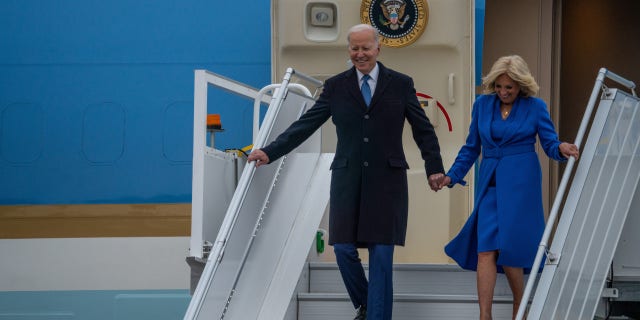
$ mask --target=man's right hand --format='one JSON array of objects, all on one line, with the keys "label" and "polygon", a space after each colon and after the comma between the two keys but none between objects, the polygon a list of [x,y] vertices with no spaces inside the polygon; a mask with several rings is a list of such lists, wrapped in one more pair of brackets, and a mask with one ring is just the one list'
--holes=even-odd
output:
[{"label": "man's right hand", "polygon": [[269,158],[265,152],[264,152],[260,149],[254,149],[247,158],[249,162],[255,161],[255,166],[258,167],[262,165],[267,164],[270,162]]}]

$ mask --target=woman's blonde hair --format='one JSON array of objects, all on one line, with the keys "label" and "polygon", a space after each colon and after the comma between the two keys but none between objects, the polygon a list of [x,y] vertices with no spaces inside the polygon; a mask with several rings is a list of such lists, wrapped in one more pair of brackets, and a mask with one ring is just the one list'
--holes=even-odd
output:
[{"label": "woman's blonde hair", "polygon": [[526,62],[518,55],[512,55],[499,58],[493,65],[489,73],[482,79],[484,88],[483,93],[487,94],[495,92],[495,82],[497,78],[503,74],[506,74],[520,86],[520,95],[527,97],[536,95],[539,89],[539,87],[534,78],[531,74]]}]

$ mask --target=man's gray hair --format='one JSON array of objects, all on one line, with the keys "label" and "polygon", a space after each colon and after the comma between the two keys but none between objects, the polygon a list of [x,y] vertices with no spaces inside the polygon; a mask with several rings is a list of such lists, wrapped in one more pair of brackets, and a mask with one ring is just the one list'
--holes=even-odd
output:
[{"label": "man's gray hair", "polygon": [[379,43],[379,34],[378,30],[374,27],[368,24],[358,24],[353,26],[348,30],[347,35],[347,41],[349,44],[350,40],[350,35],[355,32],[366,31],[371,31],[374,37],[376,45],[380,44]]}]

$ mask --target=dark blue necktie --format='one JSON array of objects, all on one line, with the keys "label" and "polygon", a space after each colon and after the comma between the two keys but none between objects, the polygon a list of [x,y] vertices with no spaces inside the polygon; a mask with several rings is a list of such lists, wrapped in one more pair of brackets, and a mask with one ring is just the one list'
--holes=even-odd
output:
[{"label": "dark blue necktie", "polygon": [[365,75],[362,77],[363,83],[361,89],[362,94],[365,102],[367,106],[369,106],[371,99],[371,89],[368,83],[368,79],[370,79],[370,77],[369,75]]}]

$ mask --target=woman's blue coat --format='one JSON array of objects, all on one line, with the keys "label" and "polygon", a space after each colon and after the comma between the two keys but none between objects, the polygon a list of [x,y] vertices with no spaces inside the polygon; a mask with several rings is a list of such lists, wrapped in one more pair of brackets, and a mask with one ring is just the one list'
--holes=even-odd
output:
[{"label": "woman's blue coat", "polygon": [[547,156],[558,161],[566,160],[559,152],[559,141],[545,104],[541,99],[533,97],[518,97],[514,103],[505,134],[499,144],[492,139],[490,127],[495,108],[500,108],[500,101],[496,94],[481,95],[473,105],[472,118],[466,143],[462,148],[447,175],[451,177],[452,185],[456,183],[467,184],[463,179],[482,152],[477,187],[476,199],[473,212],[459,233],[445,248],[446,253],[465,269],[477,270],[477,210],[486,193],[490,177],[495,173],[498,217],[498,245],[499,254],[497,265],[531,269],[544,228],[544,216],[542,203],[541,170],[538,157],[535,151],[536,136],[540,138],[540,143]]}]

